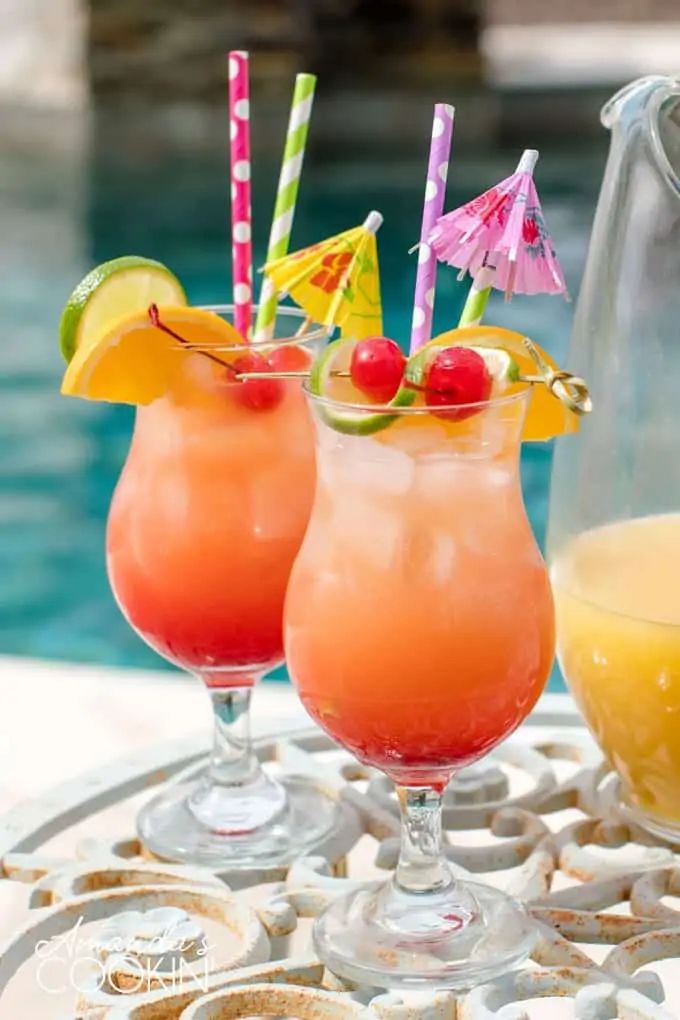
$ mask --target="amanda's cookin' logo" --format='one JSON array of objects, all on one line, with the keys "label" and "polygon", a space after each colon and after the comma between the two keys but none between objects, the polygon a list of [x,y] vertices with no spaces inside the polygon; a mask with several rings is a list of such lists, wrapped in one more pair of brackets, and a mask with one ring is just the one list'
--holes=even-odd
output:
[{"label": "amanda's cookin' logo", "polygon": [[86,934],[82,916],[65,934],[37,943],[35,953],[38,960],[37,981],[41,990],[48,994],[62,994],[70,990],[85,994],[101,991],[124,994],[136,994],[159,989],[176,990],[188,981],[206,992],[211,969],[210,956],[212,948],[199,923],[182,909],[167,907],[144,912],[130,911],[119,914],[110,919],[92,935]]}]

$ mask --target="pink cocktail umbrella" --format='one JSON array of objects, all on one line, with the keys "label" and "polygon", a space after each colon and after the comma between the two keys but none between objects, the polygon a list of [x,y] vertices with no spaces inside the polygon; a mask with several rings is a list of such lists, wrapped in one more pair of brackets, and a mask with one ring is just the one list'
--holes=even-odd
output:
[{"label": "pink cocktail umbrella", "polygon": [[439,218],[429,236],[429,241],[439,260],[461,269],[461,278],[467,271],[472,275],[473,283],[460,320],[460,325],[472,325],[481,321],[491,288],[504,291],[508,300],[513,293],[534,294],[543,293],[568,295],[565,280],[550,236],[547,230],[533,179],[533,171],[538,158],[537,150],[525,150],[514,173],[478,197]]}]

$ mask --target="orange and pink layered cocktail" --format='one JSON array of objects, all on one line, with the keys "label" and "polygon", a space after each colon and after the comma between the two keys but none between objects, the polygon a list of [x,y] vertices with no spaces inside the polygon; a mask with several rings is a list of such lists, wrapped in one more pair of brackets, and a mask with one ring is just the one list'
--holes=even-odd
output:
[{"label": "orange and pink layered cocktail", "polygon": [[479,758],[517,727],[536,701],[548,676],[554,653],[553,606],[547,574],[524,510],[517,463],[525,399],[521,393],[460,424],[445,422],[412,408],[401,411],[398,422],[373,437],[341,435],[322,420],[323,403],[316,401],[319,433],[319,483],[310,527],[292,575],[286,609],[287,659],[303,703],[319,724],[364,761],[379,768],[401,784],[445,783],[455,770]]},{"label": "orange and pink layered cocktail", "polygon": [[[446,860],[441,828],[443,790],[455,771],[483,757],[525,719],[546,684],[554,654],[554,609],[547,572],[526,517],[519,478],[519,454],[530,390],[512,382],[507,350],[456,350],[455,336],[440,359],[436,345],[423,355],[451,381],[449,401],[440,400],[442,385],[432,389],[432,367],[406,366],[406,382],[388,406],[365,405],[343,380],[342,359],[357,363],[357,354],[339,345],[328,349],[327,358],[335,358],[335,371],[313,372],[309,396],[317,426],[317,489],[310,524],[291,575],[286,604],[286,655],[291,676],[308,711],[334,739],[393,780],[402,816],[401,852],[393,878],[334,899],[314,925],[315,951],[332,970],[364,985],[464,987],[490,979],[526,956],[535,940],[531,921],[505,894],[477,883],[457,883]],[[456,388],[463,379],[468,393],[481,381],[486,398],[464,405]],[[343,389],[350,401],[327,395]]]},{"label": "orange and pink layered cocktail", "polygon": [[[275,341],[245,344],[216,314],[151,308],[151,323],[139,327],[149,343],[163,344],[163,389],[138,407],[131,449],[112,502],[107,531],[107,562],[112,588],[123,613],[141,637],[163,657],[198,676],[210,689],[216,732],[209,768],[198,780],[166,788],[144,806],[137,819],[142,842],[161,857],[215,866],[269,866],[288,861],[319,840],[335,822],[335,804],[313,783],[296,777],[279,782],[261,768],[249,738],[249,704],[253,682],[283,660],[283,607],[288,578],[307,525],[315,488],[315,461],[312,423],[298,378],[267,378],[269,372],[305,372],[327,330],[309,325],[295,310],[279,312]],[[232,345],[202,343],[202,323],[216,334],[234,335]]]},{"label": "orange and pink layered cocktail", "polygon": [[[271,407],[253,406],[243,400],[243,383],[233,382],[227,370],[198,351],[177,351],[184,364],[169,392],[148,406],[139,408],[130,452],[112,502],[107,535],[108,570],[115,595],[130,624],[160,655],[200,676],[211,686],[244,686],[283,660],[282,611],[289,573],[306,528],[314,490],[315,470],[311,422],[298,381],[276,380],[279,395]],[[307,364],[310,358],[297,346],[297,364]]]}]

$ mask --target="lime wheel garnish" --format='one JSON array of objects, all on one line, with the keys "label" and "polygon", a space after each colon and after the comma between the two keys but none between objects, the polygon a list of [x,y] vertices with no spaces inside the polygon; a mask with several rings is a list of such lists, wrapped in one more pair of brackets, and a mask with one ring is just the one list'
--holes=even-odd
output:
[{"label": "lime wheel garnish", "polygon": [[340,339],[329,344],[312,365],[308,385],[311,393],[329,402],[319,402],[319,412],[324,420],[338,432],[353,435],[370,435],[388,427],[395,421],[396,414],[390,414],[390,409],[397,410],[412,404],[416,397],[416,390],[400,385],[392,399],[382,404],[376,404],[354,382],[351,374],[352,360],[359,341],[352,339]]},{"label": "lime wheel garnish", "polygon": [[136,311],[145,311],[152,302],[161,305],[185,305],[187,301],[183,286],[173,273],[160,262],[140,256],[123,256],[104,263],[91,270],[75,288],[67,301],[62,313],[59,330],[60,346],[65,360],[69,362],[78,349],[97,341],[117,323]]}]

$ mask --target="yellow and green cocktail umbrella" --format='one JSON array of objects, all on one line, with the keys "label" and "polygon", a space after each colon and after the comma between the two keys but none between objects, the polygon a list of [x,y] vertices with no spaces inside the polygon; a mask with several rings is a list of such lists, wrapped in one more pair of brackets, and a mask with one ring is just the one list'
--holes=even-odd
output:
[{"label": "yellow and green cocktail umbrella", "polygon": [[371,211],[363,224],[306,248],[269,262],[264,267],[264,272],[277,292],[289,295],[305,312],[310,319],[325,325],[339,327],[343,335],[358,339],[382,334],[382,313],[376,233],[383,219],[380,213]]}]

